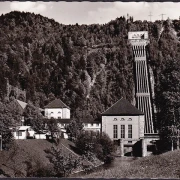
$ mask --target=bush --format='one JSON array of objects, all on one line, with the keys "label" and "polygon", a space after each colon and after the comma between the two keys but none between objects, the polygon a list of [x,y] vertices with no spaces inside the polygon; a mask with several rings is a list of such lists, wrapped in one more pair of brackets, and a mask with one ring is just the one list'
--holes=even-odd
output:
[{"label": "bush", "polygon": [[100,134],[99,132],[86,131],[79,134],[79,136],[77,138],[75,143],[77,148],[81,150],[81,153],[85,155],[88,160],[92,159],[93,155],[95,156],[102,161],[106,163],[108,163],[112,162],[113,158],[112,157],[112,152],[114,152],[115,148],[113,142],[109,137],[108,135],[104,133]]},{"label": "bush", "polygon": [[80,159],[75,158],[74,159],[72,155],[67,155],[63,154],[62,150],[54,147],[53,146],[50,150],[46,150],[46,154],[47,152],[49,155],[48,157],[50,161],[53,166],[53,170],[54,170],[56,178],[57,177],[66,177],[70,174],[77,168],[80,166]]}]

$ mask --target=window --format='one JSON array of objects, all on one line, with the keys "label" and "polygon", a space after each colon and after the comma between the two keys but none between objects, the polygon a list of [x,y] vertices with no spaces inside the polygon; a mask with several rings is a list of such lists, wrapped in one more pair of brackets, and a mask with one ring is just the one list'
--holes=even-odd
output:
[{"label": "window", "polygon": [[88,124],[84,124],[86,128],[88,125]]},{"label": "window", "polygon": [[132,125],[128,125],[128,138],[132,138]]},{"label": "window", "polygon": [[129,118],[128,121],[132,121],[132,118]]},{"label": "window", "polygon": [[115,117],[113,121],[117,121],[117,117],[116,119]]},{"label": "window", "polygon": [[16,136],[22,136],[22,132],[21,131],[17,131],[16,134]]},{"label": "window", "polygon": [[125,119],[123,118],[121,118],[121,121],[125,121]]},{"label": "window", "polygon": [[96,127],[99,127],[99,125],[100,124],[96,123]]},{"label": "window", "polygon": [[118,133],[117,129],[117,125],[113,125],[113,136],[114,138],[118,138],[118,136],[117,131]]},{"label": "window", "polygon": [[128,141],[128,143],[132,143],[132,141]]},{"label": "window", "polygon": [[62,112],[57,112],[60,114]]},{"label": "window", "polygon": [[53,112],[50,113],[53,114]]},{"label": "window", "polygon": [[91,126],[93,126],[93,123],[91,123]]},{"label": "window", "polygon": [[61,117],[58,117],[58,119],[61,119]]},{"label": "window", "polygon": [[121,125],[121,138],[125,138],[125,125]]}]

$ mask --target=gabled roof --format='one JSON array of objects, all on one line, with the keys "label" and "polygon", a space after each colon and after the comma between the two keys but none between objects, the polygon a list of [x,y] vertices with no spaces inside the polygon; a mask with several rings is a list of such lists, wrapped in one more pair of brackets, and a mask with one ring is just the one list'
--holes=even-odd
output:
[{"label": "gabled roof", "polygon": [[110,115],[108,116],[113,115],[144,115],[144,113],[139,110],[125,99],[123,98],[122,98],[114,104],[104,112],[103,111],[102,115]]},{"label": "gabled roof", "polygon": [[18,130],[20,131],[24,131],[31,127],[32,126],[20,126]]},{"label": "gabled roof", "polygon": [[47,108],[66,108],[71,109],[59,99],[56,99],[54,100],[44,107]]},{"label": "gabled roof", "polygon": [[[21,101],[17,99],[16,100],[17,102],[23,110],[25,109],[28,103]],[[39,111],[42,111],[40,112],[44,111],[44,109],[37,107],[34,106],[34,107],[39,109]]]},{"label": "gabled roof", "polygon": [[27,105],[28,104],[24,102],[16,99],[18,103],[21,107],[23,109],[25,109]]}]

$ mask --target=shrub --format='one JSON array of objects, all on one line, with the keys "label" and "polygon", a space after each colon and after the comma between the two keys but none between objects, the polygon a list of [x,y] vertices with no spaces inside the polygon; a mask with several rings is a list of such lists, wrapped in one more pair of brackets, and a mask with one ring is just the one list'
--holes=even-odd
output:
[{"label": "shrub", "polygon": [[115,149],[114,145],[112,141],[107,134],[103,133],[102,134],[90,131],[85,131],[78,135],[78,136],[75,143],[77,148],[79,148],[80,149],[82,154],[86,155],[86,157],[88,160],[92,159],[93,155],[94,155],[99,159],[106,163],[110,163],[113,159],[112,157],[112,153]]},{"label": "shrub", "polygon": [[70,154],[68,155],[63,154],[61,149],[60,149],[53,147],[49,150],[46,150],[46,153],[50,154],[49,155],[48,157],[53,166],[53,169],[55,173],[56,178],[57,177],[66,177],[73,172],[76,168],[80,166],[80,159],[74,158]]}]

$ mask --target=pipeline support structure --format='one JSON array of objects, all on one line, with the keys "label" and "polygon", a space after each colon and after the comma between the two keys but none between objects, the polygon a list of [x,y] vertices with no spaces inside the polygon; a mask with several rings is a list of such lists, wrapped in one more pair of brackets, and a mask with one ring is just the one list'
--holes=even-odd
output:
[{"label": "pipeline support structure", "polygon": [[151,99],[150,92],[150,87],[148,75],[147,61],[146,54],[146,46],[149,42],[148,36],[148,32],[146,31],[142,31],[138,32],[129,32],[128,37],[130,43],[131,43],[133,51],[134,57],[135,63],[134,61],[135,70],[136,88],[135,92],[136,103],[136,107],[143,112],[144,112],[145,116],[145,121],[144,134],[153,134],[154,132],[153,120],[152,111]]}]

